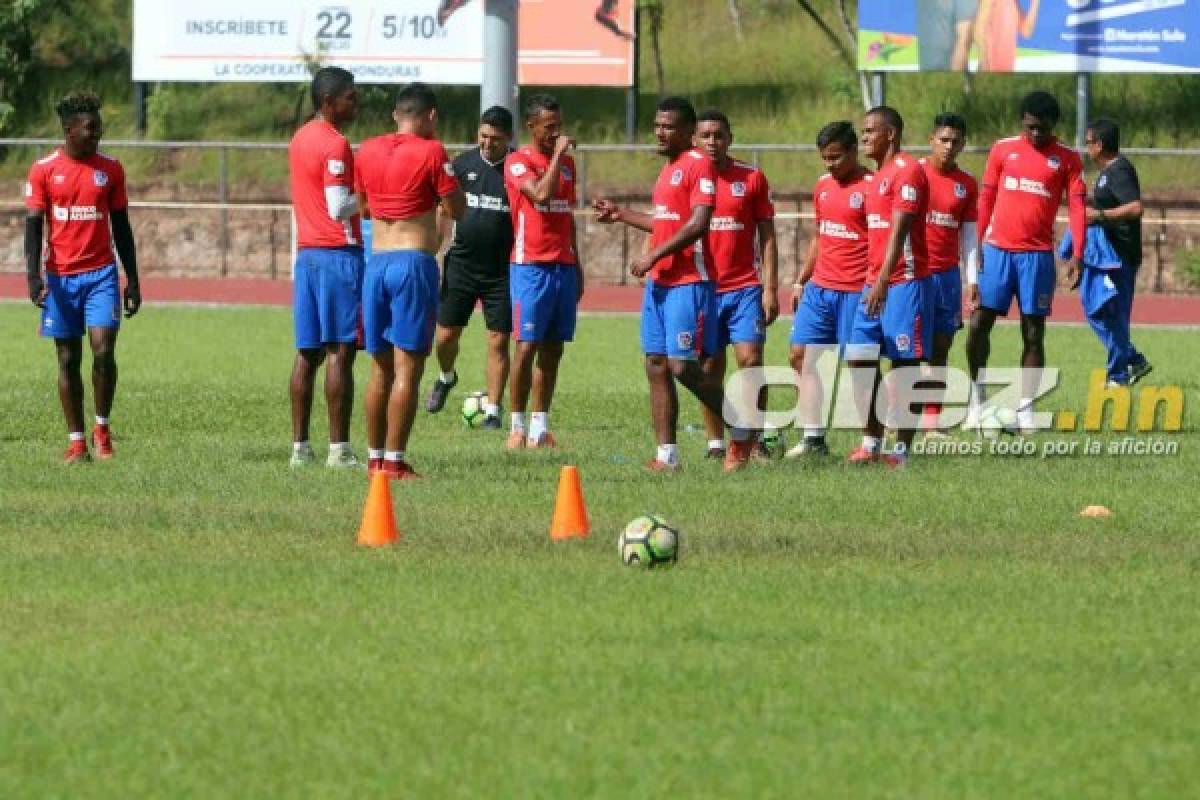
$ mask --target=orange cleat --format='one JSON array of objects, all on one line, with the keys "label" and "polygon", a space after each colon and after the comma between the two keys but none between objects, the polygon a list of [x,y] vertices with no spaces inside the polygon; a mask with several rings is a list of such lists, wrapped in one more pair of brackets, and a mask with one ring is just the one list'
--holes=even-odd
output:
[{"label": "orange cleat", "polygon": [[860,446],[847,456],[847,463],[859,465],[877,463],[880,458],[879,453]]},{"label": "orange cleat", "polygon": [[505,444],[506,449],[511,450],[525,449],[527,438],[525,433],[520,431],[514,431],[509,434]]},{"label": "orange cleat", "polygon": [[87,463],[91,462],[92,458],[88,451],[86,441],[82,440],[71,440],[62,460],[65,465],[71,465]]},{"label": "orange cleat", "polygon": [[526,442],[526,447],[530,449],[555,449],[558,445],[556,440],[552,433],[546,432],[536,439],[529,437]]},{"label": "orange cleat", "polygon": [[367,464],[367,472],[368,478],[372,477],[376,472],[384,471],[384,459],[380,458],[369,458]]},{"label": "orange cleat", "polygon": [[421,477],[406,461],[384,461],[383,473],[391,480],[405,480],[418,479]]},{"label": "orange cleat", "polygon": [[647,468],[649,471],[663,473],[675,473],[679,472],[681,468],[678,464],[672,465],[661,461],[656,458],[647,463]]},{"label": "orange cleat", "polygon": [[756,442],[753,438],[742,441],[730,441],[723,464],[723,471],[727,473],[735,472],[745,467],[754,451]]},{"label": "orange cleat", "polygon": [[93,427],[92,436],[97,458],[104,460],[113,459],[114,453],[111,437],[111,432],[109,426],[105,425],[97,425]]}]

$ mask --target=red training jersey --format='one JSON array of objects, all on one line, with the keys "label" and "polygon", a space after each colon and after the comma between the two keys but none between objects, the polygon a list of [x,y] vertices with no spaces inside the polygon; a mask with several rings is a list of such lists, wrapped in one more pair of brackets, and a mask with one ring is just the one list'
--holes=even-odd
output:
[{"label": "red training jersey", "polygon": [[540,182],[552,158],[530,146],[525,146],[509,154],[505,161],[504,175],[512,216],[514,239],[511,261],[516,264],[576,264],[577,260],[573,244],[573,208],[577,201],[575,162],[571,156],[565,154],[560,158],[557,193],[544,204],[534,203],[519,188],[531,180]]},{"label": "red training jersey", "polygon": [[297,228],[297,246],[302,247],[337,247],[362,244],[360,216],[356,214],[347,220],[337,220],[330,217],[325,192],[328,187],[343,187],[354,192],[354,155],[349,142],[333,125],[323,119],[313,119],[298,130],[289,144],[289,165],[290,187]]},{"label": "red training jersey", "polygon": [[861,292],[866,281],[868,257],[868,232],[866,208],[866,198],[874,189],[874,174],[867,171],[842,185],[828,173],[819,179],[813,190],[815,218],[818,238],[818,254],[811,281],[821,288],[839,291]]},{"label": "red training jersey", "polygon": [[367,140],[361,145],[355,167],[355,185],[358,192],[366,195],[371,214],[374,218],[388,220],[410,219],[432,211],[440,198],[451,194],[460,186],[442,142],[409,134],[388,134]]},{"label": "red training jersey", "polygon": [[929,189],[925,174],[917,160],[907,153],[901,152],[876,172],[874,179],[875,190],[867,194],[866,205],[868,225],[868,284],[873,283],[878,277],[882,268],[892,230],[892,215],[898,211],[911,214],[915,217],[899,258],[890,276],[889,285],[895,285],[926,277],[930,275],[925,232],[925,220],[929,199]]},{"label": "red training jersey", "polygon": [[25,188],[25,202],[28,209],[45,213],[47,246],[44,257],[46,272],[61,276],[78,274],[105,267],[115,262],[110,225],[110,212],[127,209],[128,203],[124,169],[118,160],[99,153],[82,160],[72,159],[60,148],[32,165]]},{"label": "red training jersey", "polygon": [[984,241],[1003,250],[1021,252],[1054,250],[1054,219],[1066,193],[1068,204],[1070,229],[1073,236],[1075,255],[1081,258],[1085,241],[1086,219],[1085,198],[1086,194],[1081,157],[1055,140],[1039,151],[1023,135],[997,141],[989,153],[980,194],[978,217]]},{"label": "red training jersey", "polygon": [[[716,179],[715,168],[709,156],[695,149],[689,149],[664,166],[653,189],[652,202],[654,207],[651,237],[651,246],[656,247],[672,238],[690,219],[693,208],[699,206],[714,206],[716,199]],[[706,232],[699,240],[678,252],[658,259],[650,274],[657,286],[676,286],[714,279],[709,242],[711,234]]]},{"label": "red training jersey", "polygon": [[715,206],[709,229],[712,262],[716,273],[717,292],[724,292],[761,285],[761,280],[755,244],[758,223],[765,220],[773,220],[775,213],[766,177],[760,169],[736,160],[731,160],[724,170],[717,170]]},{"label": "red training jersey", "polygon": [[920,161],[929,185],[929,205],[925,223],[926,243],[931,273],[944,272],[960,266],[960,236],[962,224],[977,221],[978,184],[971,175],[957,166],[946,172],[939,170],[923,157]]}]

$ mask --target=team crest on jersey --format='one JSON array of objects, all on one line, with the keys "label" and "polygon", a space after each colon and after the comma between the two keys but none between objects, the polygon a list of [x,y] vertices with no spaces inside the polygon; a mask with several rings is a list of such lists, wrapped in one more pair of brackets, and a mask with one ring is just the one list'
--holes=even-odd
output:
[{"label": "team crest on jersey", "polygon": [[849,204],[851,208],[857,210],[863,207],[865,200],[863,193],[859,192],[853,192],[849,199]]},{"label": "team crest on jersey", "polygon": [[901,186],[900,196],[903,201],[910,202],[917,202],[917,191],[915,187],[910,185],[905,184]]},{"label": "team crest on jersey", "polygon": [[57,174],[53,176],[53,182],[56,184],[63,184],[65,181],[65,175],[61,174]]},{"label": "team crest on jersey", "polygon": [[101,188],[106,186],[108,182],[108,174],[102,171],[98,170],[93,173],[93,178],[95,186]]},{"label": "team crest on jersey", "polygon": [[684,331],[677,334],[677,343],[679,348],[683,350],[690,350],[693,346],[694,340],[692,332],[688,331]]},{"label": "team crest on jersey", "polygon": [[674,186],[678,186],[682,184],[683,178],[683,171],[680,169],[676,169],[672,174],[670,178],[670,185]]},{"label": "team crest on jersey", "polygon": [[570,168],[566,166],[562,166],[560,169],[560,175],[562,180],[569,181],[573,180],[573,174]]},{"label": "team crest on jersey", "polygon": [[711,179],[701,178],[699,182],[699,188],[701,193],[710,195],[715,194],[715,183]]},{"label": "team crest on jersey", "polygon": [[736,181],[731,184],[731,193],[733,197],[744,197],[746,192],[746,184],[740,181]]},{"label": "team crest on jersey", "polygon": [[343,160],[330,159],[327,164],[327,167],[330,174],[336,176],[342,176],[345,172],[345,164]]},{"label": "team crest on jersey", "polygon": [[1007,157],[1008,160],[1015,160],[1019,158],[1019,154],[1015,152],[1011,152]]},{"label": "team crest on jersey", "polygon": [[510,166],[510,171],[513,176],[519,177],[525,174],[527,170],[524,164],[519,163],[515,163]]},{"label": "team crest on jersey", "polygon": [[880,182],[879,188],[879,192],[881,195],[886,193],[890,185],[890,181],[886,179]]},{"label": "team crest on jersey", "polygon": [[895,338],[896,347],[901,351],[905,351],[909,349],[911,342],[910,337],[906,334],[897,334]]},{"label": "team crest on jersey", "polygon": [[1061,165],[1061,161],[1056,157],[1052,156],[1047,159],[1047,165],[1050,169],[1057,170]]},{"label": "team crest on jersey", "polygon": [[1107,175],[1101,175],[1098,180],[1096,184],[1097,188],[1103,188],[1107,183]]},{"label": "team crest on jersey", "polygon": [[965,199],[967,196],[967,190],[965,186],[961,183],[956,182],[954,188],[954,193],[957,199]]}]

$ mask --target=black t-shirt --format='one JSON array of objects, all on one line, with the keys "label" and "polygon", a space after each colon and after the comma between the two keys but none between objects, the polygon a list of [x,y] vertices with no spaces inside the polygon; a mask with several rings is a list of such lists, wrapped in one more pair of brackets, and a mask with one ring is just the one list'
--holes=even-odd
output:
[{"label": "black t-shirt", "polygon": [[504,181],[503,159],[495,164],[489,163],[477,148],[460,155],[453,163],[454,172],[465,194],[467,205],[462,219],[456,223],[454,239],[447,255],[478,275],[494,277],[507,274],[513,241],[511,212]]},{"label": "black t-shirt", "polygon": [[[1094,186],[1093,197],[1093,207],[1102,210],[1109,210],[1141,199],[1138,175],[1132,164],[1124,156],[1119,156],[1099,173]],[[1125,263],[1137,266],[1141,264],[1142,257],[1141,226],[1140,221],[1101,221],[1117,253]]]}]

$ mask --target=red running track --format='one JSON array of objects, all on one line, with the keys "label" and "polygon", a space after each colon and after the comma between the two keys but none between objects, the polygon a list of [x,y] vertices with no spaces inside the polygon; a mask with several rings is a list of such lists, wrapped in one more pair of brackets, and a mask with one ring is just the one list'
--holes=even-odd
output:
[{"label": "red running track", "polygon": [[[287,306],[291,303],[292,283],[288,280],[231,278],[215,279],[148,277],[143,279],[144,301],[150,303],[182,303]],[[1200,325],[1200,295],[1166,295],[1144,294],[1137,297],[1134,307],[1134,324]],[[636,286],[593,285],[587,288],[582,305],[583,311],[622,312],[637,312],[641,304],[641,289]],[[1052,322],[1084,322],[1084,317],[1077,296],[1072,293],[1060,292],[1056,298]],[[25,299],[27,292],[24,275],[20,273],[0,273],[0,299]],[[786,294],[782,294],[780,303],[786,303]]]}]

